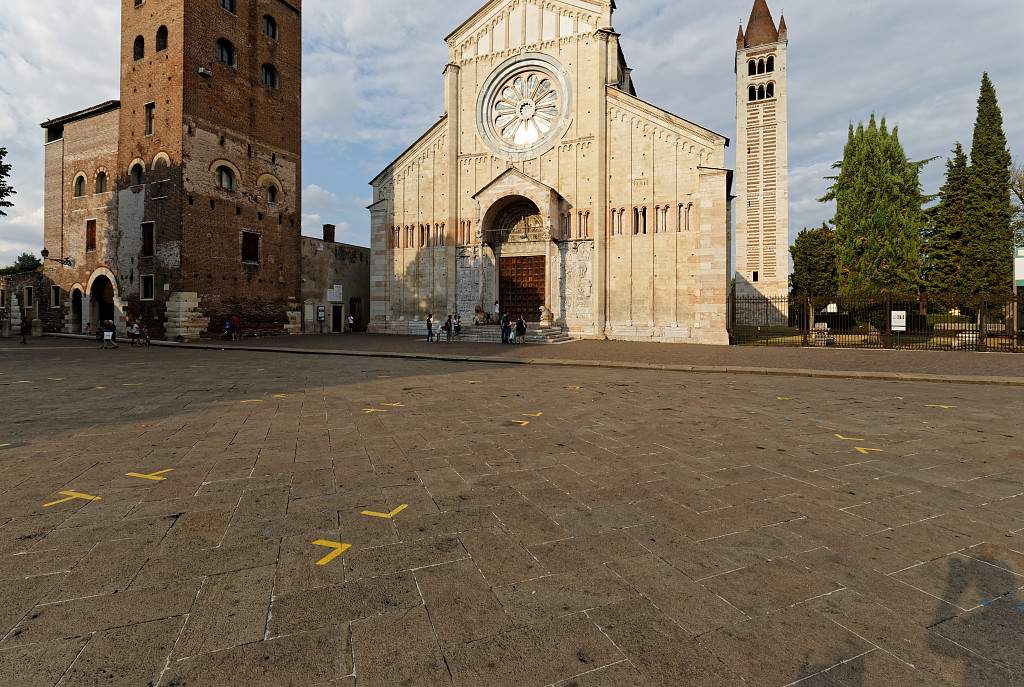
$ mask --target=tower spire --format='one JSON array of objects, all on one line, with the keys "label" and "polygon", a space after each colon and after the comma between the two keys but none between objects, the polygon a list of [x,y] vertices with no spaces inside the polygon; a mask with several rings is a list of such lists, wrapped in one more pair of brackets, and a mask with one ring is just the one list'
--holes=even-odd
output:
[{"label": "tower spire", "polygon": [[780,21],[778,29],[778,38],[781,42],[787,40],[788,34],[788,30],[784,14],[781,14]]},{"label": "tower spire", "polygon": [[766,0],[755,0],[748,23],[746,31],[745,47],[754,47],[777,42],[780,36]]},{"label": "tower spire", "polygon": [[738,29],[737,42],[737,49],[741,50],[745,48],[745,38],[743,29],[742,22],[741,22]]}]

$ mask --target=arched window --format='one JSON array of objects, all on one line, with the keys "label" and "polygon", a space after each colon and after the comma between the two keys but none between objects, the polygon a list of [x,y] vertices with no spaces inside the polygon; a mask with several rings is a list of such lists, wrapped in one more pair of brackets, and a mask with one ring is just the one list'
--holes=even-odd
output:
[{"label": "arched window", "polygon": [[78,175],[75,179],[73,193],[74,197],[83,197],[85,194],[85,179],[84,175]]},{"label": "arched window", "polygon": [[624,208],[620,208],[619,213],[619,234],[622,235],[624,234],[625,210]]},{"label": "arched window", "polygon": [[774,88],[774,83],[768,83],[766,89],[766,98],[770,99],[774,97],[775,93]]},{"label": "arched window", "polygon": [[763,59],[759,59],[761,60],[758,60],[757,69],[757,74],[761,74],[765,73],[765,62]]},{"label": "arched window", "polygon": [[642,208],[640,213],[641,221],[642,234],[647,235],[647,207]]},{"label": "arched window", "polygon": [[639,208],[635,207],[633,209],[633,234],[637,236],[640,232],[640,217]]},{"label": "arched window", "polygon": [[140,60],[144,58],[145,54],[145,41],[142,35],[136,37],[133,46],[133,60]]},{"label": "arched window", "polygon": [[757,66],[755,60],[750,60],[748,63],[748,76],[752,76],[756,75],[757,70]]},{"label": "arched window", "polygon": [[684,231],[685,227],[685,208],[683,204],[679,204],[677,210],[677,233]]},{"label": "arched window", "polygon": [[758,87],[757,96],[757,100],[761,100],[765,99],[765,87],[766,86],[762,85]]},{"label": "arched window", "polygon": [[686,231],[691,231],[693,225],[694,203],[689,203],[686,208],[685,223],[685,227]]},{"label": "arched window", "polygon": [[279,81],[278,73],[274,66],[269,64],[263,64],[261,71],[262,84],[267,87],[277,89]]},{"label": "arched window", "polygon": [[775,56],[768,56],[766,63],[766,72],[770,73],[774,72],[775,66]]},{"label": "arched window", "polygon": [[266,192],[267,202],[270,204],[276,204],[278,200],[279,191],[276,185],[270,184],[267,188]]},{"label": "arched window", "polygon": [[229,191],[234,191],[236,182],[234,172],[227,165],[221,165],[216,170],[218,186],[222,189]]},{"label": "arched window", "polygon": [[749,86],[749,95],[748,97],[750,102],[756,101],[757,97],[757,90],[755,86]]},{"label": "arched window", "polygon": [[136,163],[130,168],[129,177],[130,185],[135,186],[141,185],[145,183],[145,173],[144,166],[140,163]]},{"label": "arched window", "polygon": [[271,15],[265,15],[263,18],[263,34],[273,40],[278,40],[278,26],[276,21]]},{"label": "arched window", "polygon": [[231,42],[223,38],[216,41],[216,59],[223,64],[233,67],[235,66],[235,49]]},{"label": "arched window", "polygon": [[95,193],[98,194],[107,193],[107,174],[103,171],[97,172],[95,183]]},{"label": "arched window", "polygon": [[166,50],[168,46],[168,30],[166,26],[160,26],[156,33],[155,50],[158,52]]},{"label": "arched window", "polygon": [[236,13],[236,0],[218,0],[220,7],[232,13]]}]

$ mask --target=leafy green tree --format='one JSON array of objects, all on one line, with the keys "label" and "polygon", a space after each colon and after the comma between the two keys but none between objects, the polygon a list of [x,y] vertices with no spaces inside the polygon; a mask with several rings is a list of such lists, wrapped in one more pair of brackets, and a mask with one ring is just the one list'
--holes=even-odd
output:
[{"label": "leafy green tree", "polygon": [[967,200],[970,175],[967,158],[960,143],[956,143],[952,158],[947,160],[946,181],[940,191],[940,203],[929,214],[930,221],[923,235],[925,259],[923,278],[923,289],[932,294],[967,296],[970,290],[964,282],[961,272],[964,262],[964,234],[967,221]]},{"label": "leafy green tree", "polygon": [[926,222],[923,206],[927,199],[921,190],[920,171],[926,162],[908,161],[896,129],[889,131],[884,117],[878,124],[873,114],[867,126],[862,123],[855,128],[851,124],[843,160],[835,165],[839,172],[823,201],[836,201],[835,238],[840,292],[846,295],[908,294],[917,292],[920,284],[922,262],[921,235]]},{"label": "leafy green tree", "polygon": [[799,233],[790,249],[794,265],[791,283],[793,293],[801,296],[824,297],[833,297],[838,294],[839,288],[836,252],[835,232],[826,224],[819,228],[806,228]]},{"label": "leafy green tree", "polygon": [[42,266],[42,262],[38,258],[31,254],[27,253],[22,253],[18,257],[13,265],[6,268],[0,269],[0,275],[8,274],[17,274],[34,271],[38,269]]},{"label": "leafy green tree", "polygon": [[982,80],[972,146],[964,239],[964,280],[971,292],[979,294],[1002,294],[1008,292],[1012,283],[1012,252],[1013,242],[1011,194],[1010,184],[1012,160],[1008,148],[995,88],[986,72]]},{"label": "leafy green tree", "polygon": [[1015,165],[1011,174],[1011,190],[1013,194],[1013,228],[1015,240],[1015,245],[1024,247],[1024,165]]},{"label": "leafy green tree", "polygon": [[4,161],[8,151],[5,147],[0,147],[0,216],[7,216],[2,208],[9,208],[14,205],[7,199],[16,194],[16,192],[8,183],[12,166]]}]

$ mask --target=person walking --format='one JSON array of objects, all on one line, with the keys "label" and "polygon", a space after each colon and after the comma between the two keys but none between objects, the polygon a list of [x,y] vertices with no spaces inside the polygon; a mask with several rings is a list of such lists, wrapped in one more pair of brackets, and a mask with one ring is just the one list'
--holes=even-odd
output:
[{"label": "person walking", "polygon": [[515,331],[517,344],[525,344],[526,340],[527,324],[523,316],[520,315],[516,322]]},{"label": "person walking", "polygon": [[454,324],[454,333],[457,339],[461,334],[462,325],[461,322],[461,316],[457,313],[454,317],[453,326]]},{"label": "person walking", "polygon": [[130,343],[130,347],[141,346],[139,339],[141,332],[138,322],[133,320],[129,326],[127,331]]},{"label": "person walking", "polygon": [[20,327],[21,340],[20,344],[27,344],[27,338],[31,333],[31,324],[29,320],[23,315]]},{"label": "person walking", "polygon": [[506,314],[501,317],[500,325],[502,344],[510,344],[511,327],[508,315]]},{"label": "person walking", "polygon": [[433,317],[432,313],[429,313],[426,321],[427,335],[426,343],[434,343],[433,321]]},{"label": "person walking", "polygon": [[350,313],[347,318],[348,330],[351,334],[355,332],[355,320],[354,316]]},{"label": "person walking", "polygon": [[115,339],[116,330],[113,321],[108,320],[103,323],[103,341],[102,348],[106,349],[109,342],[111,348],[117,349],[119,346]]},{"label": "person walking", "polygon": [[241,342],[241,320],[239,315],[235,314],[230,317],[231,322],[231,326],[232,340]]},{"label": "person walking", "polygon": [[454,330],[454,325],[452,316],[449,314],[442,328],[445,332],[446,338],[446,343],[451,344]]}]

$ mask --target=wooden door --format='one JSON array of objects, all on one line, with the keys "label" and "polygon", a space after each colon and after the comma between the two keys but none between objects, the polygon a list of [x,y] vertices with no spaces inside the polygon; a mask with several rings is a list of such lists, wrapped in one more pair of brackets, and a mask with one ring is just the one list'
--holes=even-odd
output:
[{"label": "wooden door", "polygon": [[546,284],[546,260],[544,256],[523,256],[519,257],[499,257],[499,300],[502,313],[508,313],[514,322],[521,314],[527,322],[540,322],[540,308],[544,305]]}]

